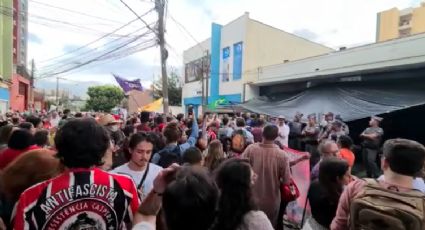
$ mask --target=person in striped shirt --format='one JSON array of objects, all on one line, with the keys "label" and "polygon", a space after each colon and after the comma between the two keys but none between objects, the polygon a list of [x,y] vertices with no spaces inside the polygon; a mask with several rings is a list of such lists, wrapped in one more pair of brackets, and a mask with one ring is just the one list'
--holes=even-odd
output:
[{"label": "person in striped shirt", "polygon": [[57,156],[66,168],[64,172],[55,178],[37,184],[29,188],[22,193],[17,203],[13,217],[14,229],[18,230],[23,229],[104,229],[108,230],[117,229],[126,229],[131,226],[133,215],[137,210],[140,203],[135,185],[132,179],[125,175],[111,174],[97,167],[103,164],[102,160],[110,142],[109,137],[105,129],[99,125],[92,119],[69,120],[58,132],[55,138],[55,145],[57,149]]}]

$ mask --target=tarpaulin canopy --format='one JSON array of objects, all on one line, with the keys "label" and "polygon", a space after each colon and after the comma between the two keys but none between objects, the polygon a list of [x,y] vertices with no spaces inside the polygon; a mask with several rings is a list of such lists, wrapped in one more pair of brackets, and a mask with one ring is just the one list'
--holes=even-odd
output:
[{"label": "tarpaulin canopy", "polygon": [[240,106],[250,111],[258,113],[276,116],[283,115],[290,118],[294,116],[296,112],[300,112],[306,115],[314,113],[321,114],[328,112],[332,112],[341,116],[344,121],[351,121],[364,118],[373,115],[377,115],[415,106],[425,104],[425,84],[421,81],[400,82],[390,81],[386,81],[385,84],[381,82],[372,84],[363,83],[355,84],[337,84],[327,85],[306,89],[305,91],[281,98],[278,100],[274,100],[263,98],[256,98]]}]

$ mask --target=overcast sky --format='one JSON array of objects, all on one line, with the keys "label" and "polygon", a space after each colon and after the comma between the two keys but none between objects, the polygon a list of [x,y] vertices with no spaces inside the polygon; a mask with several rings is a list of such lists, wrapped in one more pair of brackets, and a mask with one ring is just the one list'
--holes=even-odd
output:
[{"label": "overcast sky", "polygon": [[[334,48],[343,46],[351,47],[374,42],[376,33],[376,18],[377,12],[396,7],[401,8],[419,6],[420,0],[235,0],[169,0],[166,23],[166,37],[169,54],[168,64],[178,69],[182,64],[182,51],[209,37],[212,21],[224,25],[246,12],[250,13],[251,18],[281,29]],[[103,45],[108,43],[120,37],[109,37],[93,43],[86,48],[75,51],[75,49],[93,41],[136,18],[119,0],[29,0],[29,27],[28,60],[34,58],[39,72],[58,69],[65,63],[78,63],[86,61],[92,53],[88,49],[101,50]],[[153,77],[158,77],[160,72],[159,57],[159,47],[154,47],[124,58],[103,63],[95,63],[60,76],[73,81],[62,80],[61,86],[65,87],[77,94],[81,94],[81,89],[75,85],[89,85],[95,82],[116,84],[111,75],[112,72],[129,79],[140,78],[145,88],[151,84]],[[123,0],[139,14],[147,12],[153,8],[154,4],[149,0]],[[141,21],[135,21],[123,29],[116,32],[116,36],[128,34],[145,26]],[[37,86],[48,88],[54,87],[53,79],[39,80]],[[157,16],[154,11],[143,17],[148,24],[155,21]],[[190,33],[194,39],[181,27],[175,21],[184,26]],[[65,54],[65,56],[51,60],[50,59]],[[71,11],[62,10],[57,8],[67,9]],[[134,34],[140,34],[146,30]]]}]

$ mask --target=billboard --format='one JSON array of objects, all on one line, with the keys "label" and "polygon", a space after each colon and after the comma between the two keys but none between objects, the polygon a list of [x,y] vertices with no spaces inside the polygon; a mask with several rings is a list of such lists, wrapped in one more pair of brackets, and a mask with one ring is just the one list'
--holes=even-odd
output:
[{"label": "billboard", "polygon": [[243,48],[243,44],[242,42],[238,42],[233,45],[233,54],[234,52],[233,59],[233,80],[237,80],[241,79],[242,73],[242,58]]},{"label": "billboard", "polygon": [[230,55],[230,47],[225,47],[224,49],[223,47],[223,52],[222,57],[223,61],[222,72],[222,81],[224,82],[228,82],[230,80],[229,77],[229,73],[230,65],[229,61]]},{"label": "billboard", "polygon": [[208,55],[185,64],[185,82],[187,83],[196,81],[200,81],[205,70],[205,74],[210,72],[210,55]]}]

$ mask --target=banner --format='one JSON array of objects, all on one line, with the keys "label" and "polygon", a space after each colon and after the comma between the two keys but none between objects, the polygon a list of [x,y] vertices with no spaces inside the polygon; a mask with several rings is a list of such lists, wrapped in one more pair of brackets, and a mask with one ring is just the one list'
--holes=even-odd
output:
[{"label": "banner", "polygon": [[143,88],[140,82],[140,79],[132,80],[132,81],[124,79],[117,75],[113,74],[112,74],[116,80],[117,82],[123,90],[126,93],[132,90],[144,91],[143,90]]},{"label": "banner", "polygon": [[244,43],[240,42],[233,45],[233,54],[234,52],[233,59],[233,80],[237,80],[241,79],[242,75],[242,58],[243,44]]},{"label": "banner", "polygon": [[229,73],[230,65],[229,61],[230,55],[230,47],[227,47],[223,48],[223,59],[222,76],[222,81],[224,82],[228,82],[230,80],[229,77]]},{"label": "banner", "polygon": [[220,105],[225,105],[229,104],[229,101],[228,100],[224,98],[219,98],[221,99],[218,99],[208,105],[208,107],[210,110],[214,110]]},{"label": "banner", "polygon": [[[305,160],[291,167],[291,172],[292,178],[297,186],[300,192],[300,197],[295,201],[291,202],[287,205],[286,212],[286,220],[292,223],[299,224],[301,223],[306,200],[308,191],[310,184],[310,164],[309,160]],[[288,158],[290,162],[295,160],[299,158],[307,152],[302,152],[288,148],[285,148],[286,153]],[[309,207],[307,207],[307,212],[305,213],[309,215]]]}]

